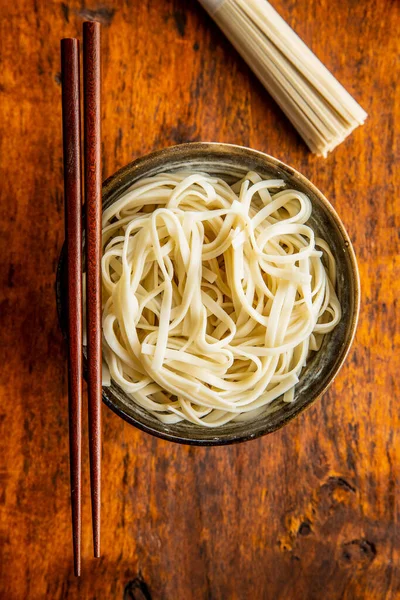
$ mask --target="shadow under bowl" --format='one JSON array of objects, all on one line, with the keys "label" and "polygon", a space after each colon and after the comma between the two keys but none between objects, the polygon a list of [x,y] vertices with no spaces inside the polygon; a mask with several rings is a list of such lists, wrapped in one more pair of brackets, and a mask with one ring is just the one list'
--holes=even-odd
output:
[{"label": "shadow under bowl", "polygon": [[[250,440],[272,432],[286,424],[315,402],[326,390],[333,381],[344,361],[353,341],[358,319],[360,295],[359,275],[354,251],[346,231],[336,212],[320,191],[300,173],[276,159],[258,151],[234,145],[215,143],[192,143],[167,148],[138,159],[121,169],[103,183],[103,210],[119,198],[134,182],[143,177],[184,168],[203,171],[222,176],[228,180],[234,176],[243,175],[249,170],[256,171],[262,176],[282,179],[291,187],[308,195],[312,203],[313,211],[309,223],[317,235],[329,243],[337,264],[337,292],[342,308],[342,318],[336,328],[325,337],[321,348],[308,362],[295,389],[295,402],[288,404],[278,399],[269,406],[264,414],[249,422],[232,422],[217,428],[208,428],[184,422],[166,426],[134,402],[114,383],[109,387],[103,387],[103,401],[116,413],[131,424],[149,433],[174,442],[206,446],[221,445]],[[58,267],[56,287],[59,318],[64,334],[66,330],[67,308],[66,267],[65,252],[62,251]]]}]

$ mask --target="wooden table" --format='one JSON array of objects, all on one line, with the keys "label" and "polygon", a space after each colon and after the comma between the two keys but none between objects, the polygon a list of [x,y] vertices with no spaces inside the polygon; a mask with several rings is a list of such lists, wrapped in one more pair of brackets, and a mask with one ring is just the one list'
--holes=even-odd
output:
[{"label": "wooden table", "polygon": [[[1,468],[1,600],[40,599],[266,600],[400,599],[399,459],[400,452],[398,375],[400,371],[399,333],[399,194],[400,124],[399,57],[400,3],[393,1],[274,0],[274,5],[369,113],[368,121],[326,159],[312,156],[284,116],[198,4],[181,0],[107,0],[103,3],[70,1],[12,0],[2,3],[0,25],[1,263],[0,306],[1,422],[0,444]],[[63,237],[63,204],[59,40],[62,36],[80,36],[82,20],[92,17],[103,22],[103,177],[130,161],[152,150],[187,141],[214,140],[246,145],[268,152],[300,170],[326,194],[340,214],[354,242],[360,265],[363,296],[359,329],[350,356],[330,391],[311,409],[282,430],[266,438],[233,447],[206,449],[173,445],[141,433],[104,408],[102,558],[92,559],[86,423],[84,433],[83,576],[78,580],[73,577],[69,493],[66,366],[66,351],[57,322],[54,287],[55,271]]]}]

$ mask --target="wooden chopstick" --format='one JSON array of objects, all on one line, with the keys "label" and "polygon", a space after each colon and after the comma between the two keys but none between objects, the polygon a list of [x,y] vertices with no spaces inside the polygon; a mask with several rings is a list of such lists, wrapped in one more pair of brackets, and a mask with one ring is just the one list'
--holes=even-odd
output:
[{"label": "wooden chopstick", "polygon": [[79,43],[77,39],[61,39],[62,105],[63,133],[64,183],[65,213],[65,229],[67,256],[68,300],[68,374],[70,465],[72,522],[74,563],[75,576],[79,576],[81,571],[81,423],[82,401],[82,222],[81,139],[80,118]]},{"label": "wooden chopstick", "polygon": [[101,119],[100,90],[101,82],[100,59],[100,24],[96,22],[84,22],[83,27],[83,73],[84,95],[84,167],[86,218],[86,285],[88,372],[88,404],[90,469],[94,557],[100,557],[101,488],[101,410],[102,388],[101,313],[101,282],[100,278],[102,198],[101,193]]}]

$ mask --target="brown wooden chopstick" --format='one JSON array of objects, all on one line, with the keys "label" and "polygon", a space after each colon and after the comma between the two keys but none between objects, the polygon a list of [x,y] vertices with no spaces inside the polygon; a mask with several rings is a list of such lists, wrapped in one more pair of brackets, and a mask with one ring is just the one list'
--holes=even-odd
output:
[{"label": "brown wooden chopstick", "polygon": [[62,106],[65,216],[65,228],[67,259],[68,301],[68,374],[70,463],[72,526],[75,575],[79,576],[81,569],[81,421],[82,399],[82,222],[81,139],[80,120],[79,43],[77,39],[61,39]]},{"label": "brown wooden chopstick", "polygon": [[88,410],[91,492],[94,557],[100,557],[101,490],[101,411],[102,389],[101,314],[101,287],[100,272],[101,250],[101,221],[102,207],[101,184],[101,116],[100,93],[101,81],[100,58],[100,24],[96,22],[84,22],[83,27],[83,74],[84,96],[84,167],[86,218],[86,287],[88,374]]}]

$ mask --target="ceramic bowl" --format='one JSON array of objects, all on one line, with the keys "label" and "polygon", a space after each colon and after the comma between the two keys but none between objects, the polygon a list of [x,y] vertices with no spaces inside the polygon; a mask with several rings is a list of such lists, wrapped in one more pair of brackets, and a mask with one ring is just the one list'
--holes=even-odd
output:
[{"label": "ceramic bowl", "polygon": [[[350,239],[338,215],[326,198],[314,185],[298,172],[275,158],[251,149],[227,144],[213,143],[192,143],[172,147],[158,151],[136,160],[118,171],[103,183],[103,209],[108,206],[122,195],[131,184],[140,178],[182,168],[196,169],[228,178],[233,173],[245,173],[250,170],[257,171],[262,176],[281,178],[291,187],[307,194],[313,204],[313,212],[309,224],[319,236],[328,241],[337,263],[337,291],[343,313],[340,323],[324,340],[322,347],[307,364],[296,387],[295,402],[288,404],[279,399],[272,403],[263,415],[250,422],[231,422],[218,428],[212,429],[182,422],[174,425],[165,425],[139,406],[116,385],[103,388],[103,399],[106,405],[128,422],[146,432],[171,441],[199,445],[221,445],[245,441],[273,432],[288,423],[316,401],[330,386],[342,365],[352,344],[358,319],[360,291],[358,268]],[[60,322],[65,332],[66,313],[65,256],[62,252],[57,275],[57,293]]]}]

